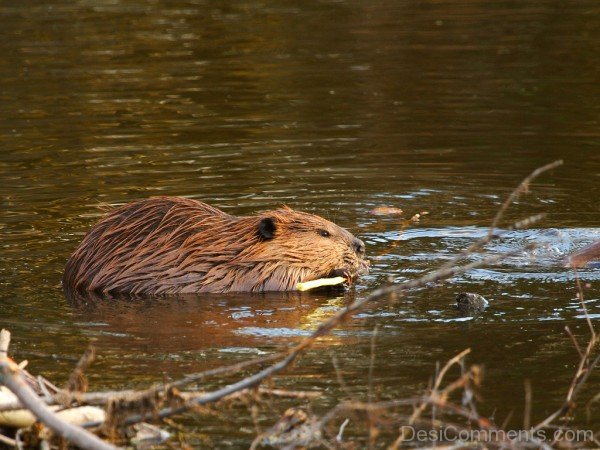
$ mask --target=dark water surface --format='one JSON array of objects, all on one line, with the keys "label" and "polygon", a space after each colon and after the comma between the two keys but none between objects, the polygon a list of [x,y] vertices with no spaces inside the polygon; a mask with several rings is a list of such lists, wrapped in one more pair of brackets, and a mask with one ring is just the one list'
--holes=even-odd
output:
[{"label": "dark water surface", "polygon": [[[513,427],[521,424],[525,379],[533,385],[533,421],[542,419],[560,405],[579,359],[563,327],[586,339],[586,325],[575,295],[575,276],[559,262],[565,254],[600,237],[600,51],[600,10],[597,1],[320,2],[118,1],[4,2],[0,6],[0,140],[0,246],[0,325],[13,331],[13,353],[30,361],[30,370],[63,381],[90,341],[96,345],[100,358],[89,375],[94,389],[143,386],[147,383],[276,351],[297,342],[332,312],[388,279],[409,280],[437,267],[483,234],[505,196],[533,168],[561,157],[566,164],[539,179],[508,213],[505,224],[533,213],[549,214],[534,230],[515,232],[486,248],[486,254],[517,249],[533,241],[548,244],[532,258],[525,255],[457,277],[438,289],[419,290],[392,306],[365,312],[320,342],[292,371],[277,378],[277,385],[297,389],[319,389],[326,395],[313,406],[321,413],[344,395],[336,380],[330,355],[335,354],[352,394],[365,399],[372,330],[379,325],[374,380],[377,398],[407,397],[423,390],[436,366],[469,346],[473,351],[468,361],[486,366],[482,411],[500,422],[513,410]],[[305,294],[234,295],[131,302],[111,301],[72,308],[63,295],[59,281],[66,258],[107,206],[153,195],[180,195],[202,200],[238,215],[287,205],[328,217],[365,240],[373,270],[345,295]],[[191,443],[246,448],[256,434],[248,413],[243,408],[224,419],[210,417],[198,422],[199,437]],[[451,306],[456,293],[474,290],[490,299],[490,307],[478,317],[461,317]],[[599,269],[582,270],[588,310],[596,323],[600,317]],[[430,213],[418,223],[406,225],[401,219],[370,214],[378,206],[402,207],[406,217],[423,210]],[[576,417],[580,427],[600,429],[598,406],[587,423],[583,413]],[[600,390],[600,375],[591,375],[582,401]],[[261,426],[268,426],[284,406],[261,412]]]}]

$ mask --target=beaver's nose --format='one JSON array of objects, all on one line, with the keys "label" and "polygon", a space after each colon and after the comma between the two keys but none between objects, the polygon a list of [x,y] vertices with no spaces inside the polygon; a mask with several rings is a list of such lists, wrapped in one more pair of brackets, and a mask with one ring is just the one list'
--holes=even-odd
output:
[{"label": "beaver's nose", "polygon": [[357,238],[354,238],[352,242],[352,246],[357,254],[361,255],[365,253],[365,245],[363,241]]}]

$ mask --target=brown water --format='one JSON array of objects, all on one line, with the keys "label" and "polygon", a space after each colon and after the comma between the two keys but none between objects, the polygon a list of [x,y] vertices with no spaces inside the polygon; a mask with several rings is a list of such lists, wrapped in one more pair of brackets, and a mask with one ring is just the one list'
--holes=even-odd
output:
[{"label": "brown water", "polygon": [[[314,410],[322,412],[344,395],[336,381],[330,355],[335,354],[352,394],[365,398],[372,331],[378,325],[375,378],[376,398],[408,397],[424,388],[436,364],[471,346],[470,362],[486,365],[482,411],[501,422],[513,410],[513,427],[521,424],[524,380],[532,380],[534,422],[560,406],[578,359],[563,329],[567,325],[583,340],[587,331],[575,296],[574,275],[560,266],[560,257],[600,236],[599,9],[597,1],[343,2],[116,2],[5,2],[0,6],[1,198],[0,325],[13,331],[13,353],[29,360],[31,370],[62,381],[90,341],[96,345],[100,357],[90,375],[93,388],[135,387],[175,376],[280,350],[299,340],[330,313],[392,277],[403,281],[432,270],[482,234],[505,196],[532,169],[557,158],[566,160],[563,167],[543,176],[507,215],[507,222],[540,211],[549,214],[534,230],[514,232],[485,251],[515,250],[532,241],[550,244],[532,259],[525,255],[456,278],[438,289],[417,291],[396,305],[364,313],[322,341],[292,371],[277,378],[277,386],[324,391]],[[94,303],[72,308],[61,292],[60,276],[67,257],[102,212],[98,205],[114,205],[153,195],[178,195],[201,199],[236,215],[287,205],[329,217],[365,240],[374,270],[342,297],[324,295],[208,296],[184,299]],[[246,448],[256,434],[244,408],[225,416],[201,419],[191,443]],[[451,306],[456,293],[475,290],[490,300],[491,306],[478,317],[461,317]],[[592,286],[586,290],[587,307],[595,322],[600,318],[600,271],[590,268],[579,275]],[[408,216],[426,210],[429,216],[404,230],[398,219],[373,216],[369,211],[378,206],[401,206]],[[579,414],[580,427],[600,429],[600,413],[594,408],[589,423]],[[261,410],[261,426],[268,426],[285,405],[275,405],[275,411]],[[600,390],[600,375],[590,377],[584,400]]]}]

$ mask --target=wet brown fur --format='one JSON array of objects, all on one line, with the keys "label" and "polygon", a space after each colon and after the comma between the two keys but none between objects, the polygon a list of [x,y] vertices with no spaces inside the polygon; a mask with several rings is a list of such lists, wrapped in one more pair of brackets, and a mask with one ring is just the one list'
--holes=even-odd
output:
[{"label": "wet brown fur", "polygon": [[597,241],[573,253],[568,257],[567,261],[567,265],[574,268],[580,268],[584,267],[591,261],[596,261],[600,259],[600,241]]},{"label": "wet brown fur", "polygon": [[[116,293],[153,294],[246,291],[273,291],[294,290],[297,283],[329,276],[335,271],[342,271],[352,276],[367,270],[367,264],[364,258],[364,244],[344,229],[318,216],[285,208],[254,216],[238,217],[230,215],[199,201],[181,198],[162,197],[137,201],[114,210],[92,228],[68,261],[63,278],[63,285],[69,289]],[[322,236],[324,229],[330,236]]]}]

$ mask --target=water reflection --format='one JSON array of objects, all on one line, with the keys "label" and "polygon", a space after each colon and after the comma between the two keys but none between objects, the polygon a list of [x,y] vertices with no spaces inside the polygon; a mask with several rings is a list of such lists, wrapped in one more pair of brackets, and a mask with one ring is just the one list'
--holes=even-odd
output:
[{"label": "water reflection", "polygon": [[[237,349],[242,353],[254,348],[271,350],[289,338],[304,337],[314,330],[318,324],[338,309],[345,306],[346,298],[333,296],[324,289],[322,294],[300,293],[229,294],[185,295],[175,295],[166,297],[108,298],[91,293],[83,294],[65,291],[70,303],[74,309],[74,318],[87,336],[93,339],[99,347],[112,348],[125,344],[128,349],[146,357],[154,355],[185,354],[215,349]],[[325,339],[326,345],[335,345],[341,342],[335,334]]]},{"label": "water reflection", "polygon": [[[458,277],[438,290],[424,289],[346,324],[283,380],[298,389],[316,386],[338,395],[329,349],[337,354],[348,383],[361,391],[368,368],[372,329],[379,323],[377,383],[382,396],[414,393],[426,384],[437,362],[471,346],[473,361],[486,364],[485,403],[502,418],[512,409],[522,411],[522,379],[532,379],[535,411],[542,415],[555,408],[571,376],[576,357],[562,330],[567,323],[579,337],[586,331],[571,272],[556,263],[567,252],[598,238],[600,175],[597,64],[598,26],[592,2],[401,2],[250,2],[143,1],[2,2],[1,50],[0,194],[0,325],[11,328],[15,353],[30,354],[31,366],[58,380],[67,376],[73,362],[50,360],[48,354],[77,359],[91,338],[99,345],[99,362],[91,381],[97,386],[128,386],[160,380],[162,371],[174,374],[247,358],[246,351],[270,352],[291,345],[331,310],[350,300],[339,296],[195,299],[125,302],[103,301],[75,308],[63,298],[59,281],[68,255],[103,212],[103,207],[153,195],[182,195],[202,200],[238,215],[287,205],[330,218],[366,241],[373,271],[345,296],[360,295],[393,277],[411,279],[446,261],[483,232],[507,193],[533,168],[562,157],[566,165],[540,178],[509,212],[505,223],[540,212],[548,215],[535,231],[516,233],[484,250],[488,255],[533,241],[550,243],[550,252],[520,257]],[[457,292],[474,291],[491,300],[489,309],[464,323],[452,306]],[[202,423],[214,441],[247,448],[248,436],[224,423]],[[580,271],[591,317],[598,317],[598,269]],[[371,209],[383,206],[402,207],[406,217],[425,210],[430,214],[418,223],[371,215]],[[597,381],[589,379],[591,392],[598,391]]]}]

